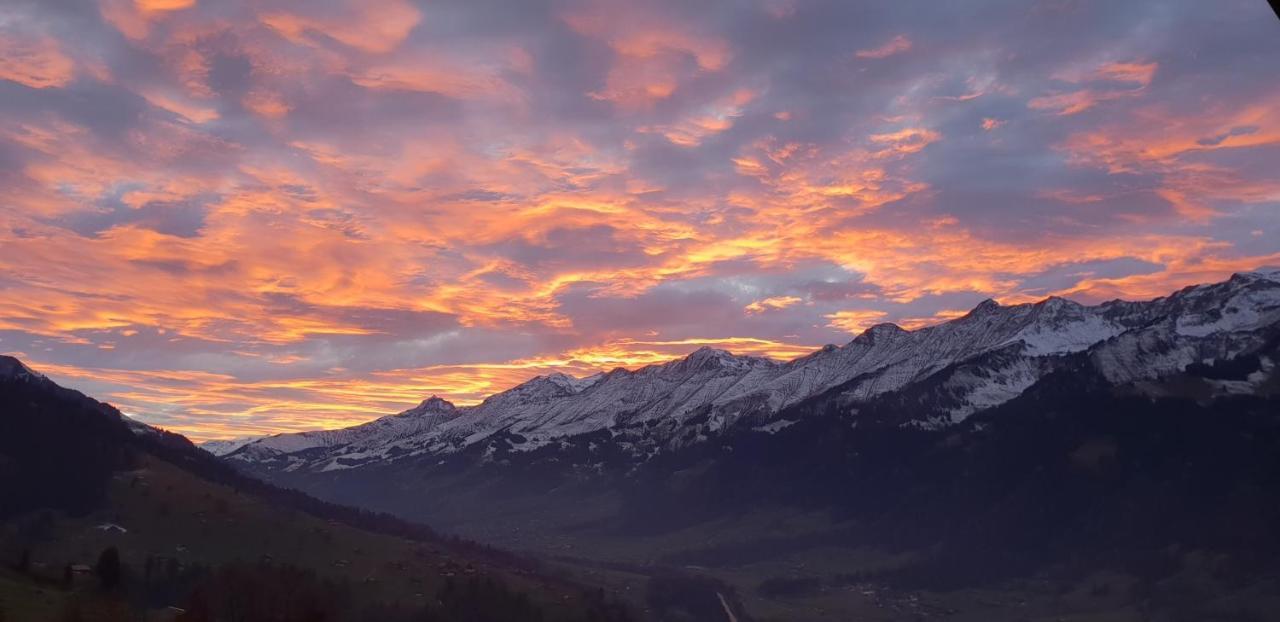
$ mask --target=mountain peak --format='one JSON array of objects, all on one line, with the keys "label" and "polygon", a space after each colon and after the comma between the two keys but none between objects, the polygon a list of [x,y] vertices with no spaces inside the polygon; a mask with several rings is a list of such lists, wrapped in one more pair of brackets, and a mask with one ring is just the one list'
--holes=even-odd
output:
[{"label": "mountain peak", "polygon": [[1059,312],[1071,309],[1082,309],[1083,305],[1072,300],[1057,296],[1050,296],[1034,304],[1036,307],[1042,310],[1053,312]]},{"label": "mountain peak", "polygon": [[423,401],[416,407],[410,411],[419,414],[434,413],[447,413],[452,412],[457,409],[454,404],[436,395],[432,396]]},{"label": "mountain peak", "polygon": [[599,373],[580,378],[561,372],[556,372],[546,376],[547,380],[575,394],[587,389],[597,383],[604,375]]},{"label": "mountain peak", "polygon": [[745,369],[760,364],[766,363],[767,359],[756,357],[736,355],[728,351],[710,346],[702,346],[682,359],[678,359],[663,366],[669,369],[684,370],[699,370],[720,368],[733,369]]},{"label": "mountain peak", "polygon": [[908,332],[899,326],[890,322],[874,324],[863,332],[874,335],[893,335]]},{"label": "mountain peak", "polygon": [[982,301],[966,314],[963,318],[984,317],[990,315],[1003,308],[997,301],[991,298],[988,298]]},{"label": "mountain peak", "polygon": [[703,346],[688,355],[682,360],[676,361],[677,365],[698,369],[727,366],[737,358],[728,351],[708,346]]},{"label": "mountain peak", "polygon": [[721,349],[710,346],[701,346],[693,352],[689,354],[687,358],[694,359],[702,359],[712,357],[716,358],[733,357],[734,355],[726,350]]},{"label": "mountain peak", "polygon": [[600,378],[599,374],[580,379],[561,372],[554,372],[549,374],[536,376],[518,385],[511,390],[514,394],[552,396],[571,394],[575,394],[593,385]]},{"label": "mountain peak", "polygon": [[42,378],[44,376],[32,370],[15,357],[4,355],[0,355],[0,378],[4,378],[23,379]]},{"label": "mountain peak", "polygon": [[1079,306],[1079,304],[1069,299],[1055,295],[1051,295],[1037,303],[1038,304],[1046,306]]},{"label": "mountain peak", "polygon": [[898,337],[910,334],[906,330],[893,323],[885,322],[876,324],[866,329],[856,337],[855,337],[851,343],[860,343],[871,344],[881,341],[892,340]]}]

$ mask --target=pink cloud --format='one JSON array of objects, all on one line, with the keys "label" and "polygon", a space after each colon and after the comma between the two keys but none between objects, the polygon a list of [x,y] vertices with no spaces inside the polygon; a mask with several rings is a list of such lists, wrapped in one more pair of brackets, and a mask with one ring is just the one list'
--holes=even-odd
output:
[{"label": "pink cloud", "polygon": [[871,59],[881,59],[910,50],[913,45],[912,41],[904,35],[897,35],[884,44],[874,48],[859,50],[855,52],[854,56],[858,58]]},{"label": "pink cloud", "polygon": [[75,77],[75,64],[72,59],[63,53],[57,40],[46,36],[35,36],[18,32],[11,32],[9,28],[0,29],[0,80],[8,80],[33,88],[53,88],[65,86]]},{"label": "pink cloud", "polygon": [[422,18],[421,11],[405,0],[378,0],[371,2],[348,2],[335,11],[312,14],[283,11],[267,11],[258,16],[262,23],[292,42],[307,45],[319,45],[326,37],[366,53],[377,54],[389,52],[399,46]]}]

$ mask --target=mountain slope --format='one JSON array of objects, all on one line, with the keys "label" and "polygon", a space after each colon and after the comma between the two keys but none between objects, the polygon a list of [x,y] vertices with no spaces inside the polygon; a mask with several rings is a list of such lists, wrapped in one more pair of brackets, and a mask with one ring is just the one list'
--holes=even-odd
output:
[{"label": "mountain slope", "polygon": [[[18,570],[4,575],[3,587],[25,599],[33,592],[42,595],[45,604],[6,601],[0,592],[0,614],[7,620],[45,620],[51,609],[88,619],[132,619],[146,611],[176,605],[202,614],[190,619],[364,620],[453,619],[628,619],[624,611],[568,581],[554,576],[530,560],[441,536],[426,528],[384,515],[337,506],[242,476],[179,436],[130,421],[114,408],[57,385],[10,357],[0,357],[0,558]],[[104,590],[73,577],[68,568],[75,564],[91,565],[108,546],[119,550],[123,569],[120,587]],[[306,597],[286,603],[278,596],[284,588]]]}]

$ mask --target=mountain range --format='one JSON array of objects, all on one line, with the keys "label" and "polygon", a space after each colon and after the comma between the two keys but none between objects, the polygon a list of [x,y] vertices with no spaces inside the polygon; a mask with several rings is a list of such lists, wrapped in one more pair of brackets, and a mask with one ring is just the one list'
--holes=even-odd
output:
[{"label": "mountain range", "polygon": [[[1280,268],[1237,274],[1226,282],[1192,287],[1149,302],[1114,301],[1088,307],[1057,296],[1032,304],[1003,306],[989,299],[958,319],[910,332],[890,323],[874,325],[844,346],[828,345],[810,355],[783,363],[704,347],[679,360],[634,370],[619,369],[579,379],[561,373],[538,377],[472,406],[458,407],[434,395],[412,409],[351,428],[206,443],[204,448],[229,460],[270,469],[322,472],[464,452],[477,446],[519,452],[550,446],[581,435],[607,430],[611,441],[636,460],[704,441],[737,427],[771,433],[795,422],[779,413],[821,394],[851,407],[928,382],[931,397],[904,414],[913,426],[946,427],[1014,398],[1061,366],[1067,355],[1085,352],[1109,383],[1117,385],[1158,379],[1197,363],[1231,358],[1260,346],[1280,316]],[[1217,386],[1220,391],[1248,391],[1252,385],[1248,382]]]}]

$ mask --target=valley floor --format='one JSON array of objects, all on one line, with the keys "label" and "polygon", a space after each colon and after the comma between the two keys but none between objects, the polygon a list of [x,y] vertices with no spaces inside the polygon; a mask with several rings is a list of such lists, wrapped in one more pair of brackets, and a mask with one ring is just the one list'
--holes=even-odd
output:
[{"label": "valley floor", "polygon": [[[516,524],[461,529],[466,537],[548,558],[586,580],[604,587],[653,614],[646,589],[654,577],[672,573],[713,579],[725,585],[725,592],[755,622],[901,622],[937,619],[952,622],[1190,622],[1197,621],[1268,622],[1267,612],[1280,611],[1280,577],[1270,577],[1237,586],[1214,578],[1213,560],[1190,552],[1183,556],[1181,570],[1154,583],[1124,572],[1102,570],[1069,579],[1050,575],[1006,581],[990,586],[952,590],[912,589],[858,576],[863,573],[878,573],[907,565],[912,554],[822,545],[823,536],[842,529],[819,514],[779,513],[760,514],[709,523],[668,533],[622,537],[583,529],[538,535]],[[771,543],[804,541],[812,538],[814,545],[774,555]]]}]

